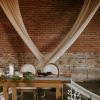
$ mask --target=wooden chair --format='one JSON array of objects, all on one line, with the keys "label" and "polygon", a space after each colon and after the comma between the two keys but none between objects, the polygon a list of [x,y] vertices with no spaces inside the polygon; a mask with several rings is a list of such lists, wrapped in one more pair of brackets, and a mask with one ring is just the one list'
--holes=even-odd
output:
[{"label": "wooden chair", "polygon": [[[21,92],[21,95],[20,95],[16,97],[21,97],[21,100],[23,99],[23,92],[33,92],[34,94],[34,100],[36,100],[36,89],[38,88],[34,87],[17,87],[17,92]],[[30,72],[35,75],[36,73],[36,68],[31,64],[26,64],[22,66],[20,72],[28,72],[26,71]]]},{"label": "wooden chair", "polygon": [[[59,75],[59,70],[57,65],[53,63],[50,63],[46,65],[43,70],[44,73],[49,72],[51,72],[55,75]],[[45,92],[56,92],[56,89],[54,88],[50,88],[46,87],[44,88],[38,88],[38,90],[39,100],[40,100],[40,93],[43,92],[44,92],[44,96],[45,94]]]}]

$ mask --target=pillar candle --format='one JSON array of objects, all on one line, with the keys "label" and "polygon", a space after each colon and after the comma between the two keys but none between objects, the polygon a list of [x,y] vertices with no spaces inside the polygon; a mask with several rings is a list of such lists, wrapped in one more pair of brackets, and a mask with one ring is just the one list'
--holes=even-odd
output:
[{"label": "pillar candle", "polygon": [[14,75],[14,64],[9,64],[9,74],[10,76]]}]

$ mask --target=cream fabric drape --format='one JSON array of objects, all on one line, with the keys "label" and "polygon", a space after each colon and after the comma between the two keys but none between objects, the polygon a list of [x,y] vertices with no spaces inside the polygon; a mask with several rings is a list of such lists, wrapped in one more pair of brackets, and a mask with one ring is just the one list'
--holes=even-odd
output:
[{"label": "cream fabric drape", "polygon": [[70,31],[64,39],[54,51],[48,56],[38,64],[37,68],[39,69],[43,67],[48,63],[53,63],[67,50],[73,43],[78,37],[82,32],[88,24],[99,7],[100,5],[100,0],[85,0],[84,4],[83,5],[82,9],[75,23]]},{"label": "cream fabric drape", "polygon": [[40,62],[42,58],[43,60],[44,57],[43,56],[39,51],[30,38],[24,25],[21,15],[20,11],[19,6],[18,0],[0,0],[0,4],[5,13],[12,24],[22,39],[33,53],[38,59]]},{"label": "cream fabric drape", "polygon": [[70,31],[64,39],[54,51],[53,49],[53,52],[48,56],[44,59],[44,58],[37,48],[36,47],[30,38],[23,23],[20,12],[18,2],[18,0],[1,0],[0,3],[1,6],[8,18],[11,22],[14,27],[20,36],[30,49],[33,52],[40,62],[39,63],[37,66],[38,70],[39,69],[43,67],[48,63],[53,63],[67,50],[78,37],[82,32],[88,24],[99,7],[100,5],[100,0],[85,0],[84,4],[83,5],[82,9],[75,23]]}]

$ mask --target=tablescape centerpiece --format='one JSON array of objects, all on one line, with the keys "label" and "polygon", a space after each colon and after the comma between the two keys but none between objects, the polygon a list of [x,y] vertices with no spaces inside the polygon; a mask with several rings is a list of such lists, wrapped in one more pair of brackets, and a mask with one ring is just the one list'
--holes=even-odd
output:
[{"label": "tablescape centerpiece", "polygon": [[8,77],[4,75],[1,75],[0,78],[0,82],[4,82],[7,81]]},{"label": "tablescape centerpiece", "polygon": [[17,83],[20,79],[21,81],[21,77],[17,76],[12,76],[11,79],[12,81]]},{"label": "tablescape centerpiece", "polygon": [[34,76],[31,72],[22,72],[24,73],[19,73],[19,76],[12,76],[11,78],[14,82],[18,82],[20,79],[22,82],[31,83],[31,80],[35,78],[35,74]]},{"label": "tablescape centerpiece", "polygon": [[0,76],[0,82],[5,82],[10,79],[11,80],[14,82],[19,82],[20,81],[28,83],[31,83],[31,79],[32,81],[35,77],[35,75],[34,75],[30,72],[26,72],[22,73],[19,73],[19,75],[13,75],[9,77],[5,74]]}]

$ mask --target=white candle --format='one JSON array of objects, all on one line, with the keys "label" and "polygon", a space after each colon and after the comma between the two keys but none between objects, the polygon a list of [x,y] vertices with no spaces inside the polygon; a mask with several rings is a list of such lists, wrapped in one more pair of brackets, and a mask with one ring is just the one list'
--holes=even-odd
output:
[{"label": "white candle", "polygon": [[23,78],[23,73],[19,73],[19,77],[22,78]]},{"label": "white candle", "polygon": [[10,76],[13,76],[14,74],[14,64],[9,64],[9,72]]}]

